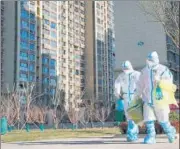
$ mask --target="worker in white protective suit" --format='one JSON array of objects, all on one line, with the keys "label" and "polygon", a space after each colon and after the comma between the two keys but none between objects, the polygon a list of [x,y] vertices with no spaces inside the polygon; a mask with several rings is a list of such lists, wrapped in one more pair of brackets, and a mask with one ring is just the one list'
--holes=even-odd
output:
[{"label": "worker in white protective suit", "polygon": [[124,61],[122,65],[122,69],[123,71],[118,77],[115,82],[115,95],[117,98],[118,99],[123,99],[124,101],[124,109],[126,118],[128,122],[127,137],[127,141],[130,142],[135,141],[138,139],[138,135],[139,131],[138,126],[132,121],[130,116],[129,116],[127,112],[128,106],[130,103],[134,98],[134,93],[136,89],[136,84],[139,78],[140,74],[140,72],[134,70],[130,62],[128,61]]},{"label": "worker in white protective suit", "polygon": [[[156,86],[160,80],[167,80],[172,82],[173,81],[173,77],[171,72],[170,71],[166,66],[159,64],[159,59],[158,55],[156,51],[154,51],[149,54],[147,58],[147,66],[141,70],[141,75],[137,84],[137,89],[135,95],[136,96],[142,96],[143,102],[144,100],[143,111],[144,121],[146,126],[147,132],[147,134],[144,140],[145,145],[146,144],[152,144],[156,142],[155,139],[156,132],[155,131],[155,127],[154,123],[157,119],[167,135],[169,140],[169,142],[173,142],[175,138],[176,131],[174,127],[172,127],[169,121],[169,111],[170,113],[169,105],[161,107],[154,105],[154,101],[158,99],[157,98],[153,96],[153,91]],[[163,94],[160,95],[163,96]]]}]

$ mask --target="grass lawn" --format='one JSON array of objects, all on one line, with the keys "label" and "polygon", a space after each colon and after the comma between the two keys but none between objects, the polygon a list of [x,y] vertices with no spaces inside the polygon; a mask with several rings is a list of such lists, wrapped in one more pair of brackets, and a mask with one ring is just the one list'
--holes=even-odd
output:
[{"label": "grass lawn", "polygon": [[43,132],[40,132],[40,130],[32,130],[29,132],[24,131],[26,130],[17,131],[13,131],[2,136],[2,141],[5,142],[10,142],[27,141],[44,140],[52,139],[69,138],[75,138],[92,137],[97,137],[104,136],[115,135],[120,134],[120,130],[117,128],[103,128],[105,129],[98,128],[94,128],[92,129],[80,129],[74,130],[58,129],[56,130],[52,129],[48,129]]}]

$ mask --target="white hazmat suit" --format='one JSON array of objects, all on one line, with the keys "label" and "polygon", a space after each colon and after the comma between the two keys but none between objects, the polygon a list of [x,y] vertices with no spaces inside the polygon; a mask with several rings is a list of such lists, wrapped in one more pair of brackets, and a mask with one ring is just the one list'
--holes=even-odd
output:
[{"label": "white hazmat suit", "polygon": [[144,69],[143,67],[140,78],[137,84],[137,90],[136,94],[137,96],[141,96],[142,94],[142,98],[144,102],[144,111],[143,109],[144,120],[146,125],[147,131],[147,135],[144,140],[144,143],[149,144],[155,143],[155,130],[154,121],[157,120],[159,121],[165,132],[168,136],[169,142],[173,142],[175,138],[175,130],[171,125],[169,121],[169,111],[170,113],[169,105],[162,107],[158,107],[154,104],[154,100],[158,100],[153,96],[153,91],[156,86],[156,85],[161,79],[164,80],[168,80],[172,82],[173,81],[173,77],[171,72],[170,71],[166,66],[159,64],[159,60],[157,52],[153,51],[155,52],[150,53],[147,58],[147,65]]},{"label": "white hazmat suit", "polygon": [[132,121],[130,116],[128,115],[127,111],[129,103],[134,99],[134,93],[136,89],[136,84],[139,78],[140,74],[140,72],[134,70],[130,62],[129,61],[125,61],[124,63],[123,61],[122,68],[123,72],[119,75],[115,82],[115,97],[116,95],[117,99],[122,98],[124,101],[124,109],[126,118],[128,122],[127,139],[127,141],[134,141],[138,139],[138,132],[139,134],[138,126]]}]

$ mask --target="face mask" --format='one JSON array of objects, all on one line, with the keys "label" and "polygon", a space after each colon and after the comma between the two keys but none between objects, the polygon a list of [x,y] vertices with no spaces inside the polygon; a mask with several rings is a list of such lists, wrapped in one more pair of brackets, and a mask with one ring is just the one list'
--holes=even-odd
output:
[{"label": "face mask", "polygon": [[156,64],[154,62],[150,61],[147,60],[146,62],[148,67],[151,68],[153,68]]},{"label": "face mask", "polygon": [[132,70],[123,70],[125,74],[128,74],[132,72]]}]

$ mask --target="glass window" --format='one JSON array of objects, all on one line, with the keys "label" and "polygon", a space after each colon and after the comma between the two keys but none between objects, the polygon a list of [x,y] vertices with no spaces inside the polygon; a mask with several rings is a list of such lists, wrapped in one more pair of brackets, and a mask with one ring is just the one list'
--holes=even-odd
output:
[{"label": "glass window", "polygon": [[25,81],[27,81],[28,76],[26,75],[28,74],[20,73],[20,80]]},{"label": "glass window", "polygon": [[43,15],[44,14],[48,16],[50,15],[49,11],[44,9],[43,11]]},{"label": "glass window", "polygon": [[28,31],[22,30],[21,31],[21,38],[25,38],[25,39],[29,37],[29,35]]},{"label": "glass window", "polygon": [[179,65],[179,55],[176,55],[176,65]]},{"label": "glass window", "polygon": [[56,80],[54,79],[50,79],[50,84],[55,85],[56,85]]},{"label": "glass window", "polygon": [[84,3],[85,2],[80,2],[80,4],[83,8],[85,6]]},{"label": "glass window", "polygon": [[48,72],[49,74],[49,69],[46,67],[41,68],[43,69],[43,73],[47,74]]},{"label": "glass window", "polygon": [[50,40],[46,38],[44,38],[43,41],[43,43],[48,44],[50,44]]},{"label": "glass window", "polygon": [[30,19],[35,20],[35,14],[31,13],[30,14]]},{"label": "glass window", "polygon": [[96,6],[99,10],[100,8],[100,4],[98,3],[97,2]]},{"label": "glass window", "polygon": [[26,51],[29,47],[27,42],[23,41],[22,40],[20,44],[21,48],[22,49],[26,49]]},{"label": "glass window", "polygon": [[21,27],[24,28],[28,28],[29,24],[29,23],[23,20],[21,20]]},{"label": "glass window", "polygon": [[35,29],[35,24],[30,24],[30,30],[34,31]]},{"label": "glass window", "polygon": [[34,61],[35,59],[35,55],[30,54],[29,56],[29,60]]},{"label": "glass window", "polygon": [[55,41],[51,41],[51,46],[53,47],[57,47],[57,42]]},{"label": "glass window", "polygon": [[44,84],[48,84],[49,82],[49,78],[43,78],[43,82]]},{"label": "glass window", "polygon": [[51,36],[54,38],[56,38],[57,35],[55,31],[51,31]]},{"label": "glass window", "polygon": [[35,50],[35,45],[36,44],[32,43],[30,45],[30,50]]},{"label": "glass window", "polygon": [[50,31],[48,29],[44,29],[43,32],[48,35],[50,34]]},{"label": "glass window", "polygon": [[27,60],[28,56],[27,53],[23,52],[20,52],[20,58],[24,60]]},{"label": "glass window", "polygon": [[29,77],[29,81],[34,81],[34,77],[35,79],[34,75],[30,75]]},{"label": "glass window", "polygon": [[20,68],[21,67],[27,68],[28,66],[28,64],[26,63],[21,62],[20,64]]},{"label": "glass window", "polygon": [[28,11],[27,11],[23,9],[22,9],[21,13],[21,17],[24,18],[28,19],[29,18],[29,14]]},{"label": "glass window", "polygon": [[79,70],[76,70],[76,75],[79,75]]},{"label": "glass window", "polygon": [[35,65],[34,64],[30,64],[29,66],[29,70],[33,72],[35,72]]},{"label": "glass window", "polygon": [[56,62],[54,59],[51,59],[50,61],[50,65],[53,66],[55,66]]},{"label": "glass window", "polygon": [[28,70],[27,66],[28,68],[28,64],[23,62],[20,62],[20,70],[27,71]]},{"label": "glass window", "polygon": [[55,28],[54,29],[56,28],[56,23],[51,22],[51,28]]},{"label": "glass window", "polygon": [[43,57],[42,61],[44,65],[45,64],[48,64],[48,58],[47,57]]},{"label": "glass window", "polygon": [[47,26],[48,25],[50,24],[49,20],[45,19],[44,22]]},{"label": "glass window", "polygon": [[55,89],[50,89],[50,94],[53,95],[55,94]]},{"label": "glass window", "polygon": [[51,76],[55,76],[56,75],[56,71],[54,69],[50,69],[50,74]]},{"label": "glass window", "polygon": [[30,40],[35,40],[35,34],[30,33]]},{"label": "glass window", "polygon": [[52,12],[51,13],[51,18],[55,19],[56,21],[57,17],[57,14]]}]

